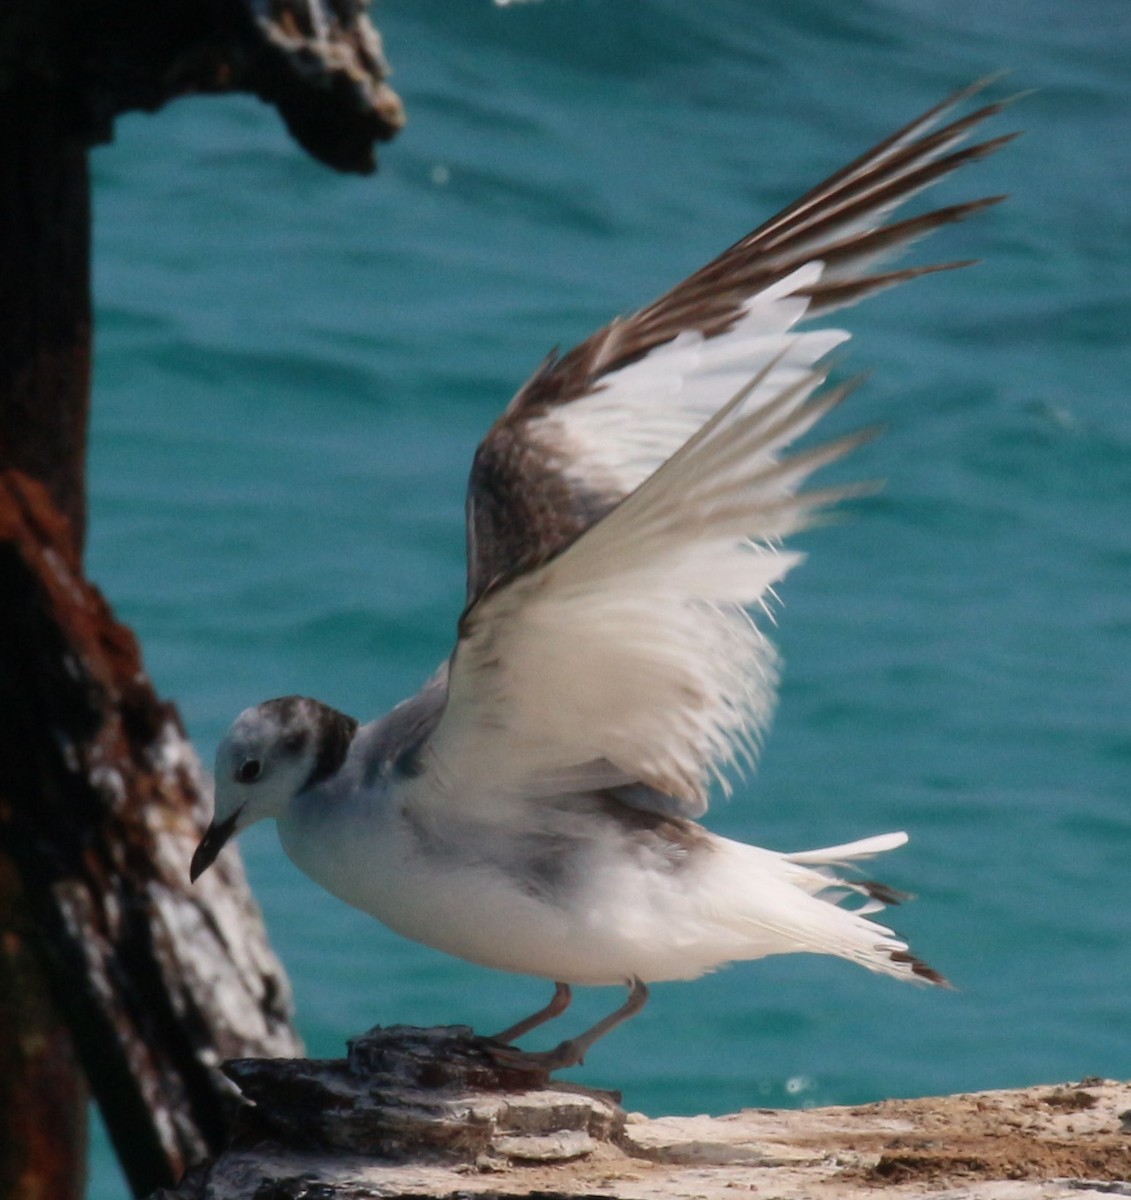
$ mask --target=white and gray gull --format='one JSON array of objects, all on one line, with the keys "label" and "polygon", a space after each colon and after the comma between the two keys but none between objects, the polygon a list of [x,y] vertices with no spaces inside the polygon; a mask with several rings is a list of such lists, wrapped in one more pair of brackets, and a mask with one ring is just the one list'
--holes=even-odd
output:
[{"label": "white and gray gull", "polygon": [[[844,869],[907,841],[902,831],[804,853],[780,853],[716,836],[700,825],[712,783],[752,755],[772,711],[778,656],[763,631],[776,586],[801,556],[782,544],[850,488],[799,489],[810,474],[862,443],[861,433],[790,453],[785,451],[846,395],[847,387],[826,385],[827,357],[849,334],[800,324],[924,273],[966,264],[953,262],[877,272],[876,263],[936,228],[961,220],[1003,198],[988,197],[893,221],[898,206],[931,183],[999,148],[1009,136],[962,146],[971,131],[1003,106],[994,102],[956,119],[952,111],[982,84],[948,99],[831,177],[650,305],[613,322],[564,355],[551,354],[513,399],[474,455],[467,500],[468,592],[453,653],[418,694],[366,726],[312,699],[294,696],[267,701],[240,714],[217,751],[215,817],[191,861],[194,881],[235,833],[264,818],[275,818],[283,848],[296,865],[329,891],[405,936],[476,963],[554,982],[548,1006],[498,1035],[503,1056],[553,1070],[577,1064],[596,1040],[642,1007],[652,981],[689,979],[733,961],[794,952],[833,954],[899,979],[945,984],[893,931],[868,918],[902,894]],[[591,1029],[544,1054],[524,1054],[508,1044],[566,1009],[572,985],[627,985],[628,1001]]]}]

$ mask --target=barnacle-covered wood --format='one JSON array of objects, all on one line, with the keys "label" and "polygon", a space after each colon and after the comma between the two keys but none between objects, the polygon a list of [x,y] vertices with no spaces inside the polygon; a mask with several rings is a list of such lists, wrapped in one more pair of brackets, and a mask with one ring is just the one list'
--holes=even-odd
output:
[{"label": "barnacle-covered wood", "polygon": [[136,641],[81,574],[71,527],[44,486],[14,468],[0,472],[0,767],[0,856],[18,869],[25,940],[43,964],[54,1002],[63,1017],[132,1186],[139,1195],[172,1182],[194,1161],[219,1149],[227,1136],[236,1093],[218,1065],[231,1056],[296,1054],[302,1048],[291,1026],[289,986],[268,946],[237,856],[224,856],[215,873],[190,892],[187,865],[207,819],[201,770],[172,707],[157,698],[143,668]]},{"label": "barnacle-covered wood", "polygon": [[339,170],[367,172],[376,168],[374,143],[394,137],[405,121],[401,102],[387,83],[388,70],[380,38],[360,0],[115,0],[5,0],[0,6],[0,116],[8,96],[18,93],[55,94],[64,100],[72,133],[87,144],[110,139],[114,117],[131,110],[155,110],[177,96],[245,90],[276,106],[294,137],[313,156]]}]

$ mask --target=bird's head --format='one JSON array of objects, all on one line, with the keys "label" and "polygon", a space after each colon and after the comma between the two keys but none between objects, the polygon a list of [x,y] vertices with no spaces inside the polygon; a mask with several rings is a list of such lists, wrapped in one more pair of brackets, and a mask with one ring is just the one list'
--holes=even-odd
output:
[{"label": "bird's head", "polygon": [[307,697],[289,696],[265,702],[241,712],[218,747],[215,766],[215,816],[191,859],[190,878],[194,882],[215,860],[223,846],[237,833],[260,820],[282,815],[294,797],[333,776],[343,764],[359,723],[353,718]]}]

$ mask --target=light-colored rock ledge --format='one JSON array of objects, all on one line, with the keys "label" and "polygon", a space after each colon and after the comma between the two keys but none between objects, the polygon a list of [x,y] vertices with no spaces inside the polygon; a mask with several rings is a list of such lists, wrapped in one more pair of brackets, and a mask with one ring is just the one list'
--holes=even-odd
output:
[{"label": "light-colored rock ledge", "polygon": [[193,1170],[169,1200],[373,1200],[377,1198],[606,1197],[645,1200],[735,1200],[742,1192],[772,1200],[849,1200],[930,1196],[939,1200],[1001,1200],[1131,1194],[1131,1084],[1096,1079],[1022,1089],[809,1110],[749,1110],[726,1117],[652,1118],[622,1112],[613,1096],[546,1080],[491,1061],[490,1044],[462,1029],[416,1030],[402,1027],[374,1031],[351,1044],[349,1061],[241,1060],[226,1069],[255,1107],[249,1107],[232,1148],[214,1164]]}]

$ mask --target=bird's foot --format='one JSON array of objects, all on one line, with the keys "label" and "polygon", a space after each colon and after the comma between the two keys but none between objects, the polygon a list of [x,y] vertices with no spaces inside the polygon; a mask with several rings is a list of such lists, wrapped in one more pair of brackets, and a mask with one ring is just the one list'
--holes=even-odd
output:
[{"label": "bird's foot", "polygon": [[564,1041],[552,1050],[540,1052],[527,1051],[509,1045],[495,1044],[490,1047],[490,1055],[499,1065],[516,1069],[547,1074],[581,1064],[586,1047],[578,1038]]}]

